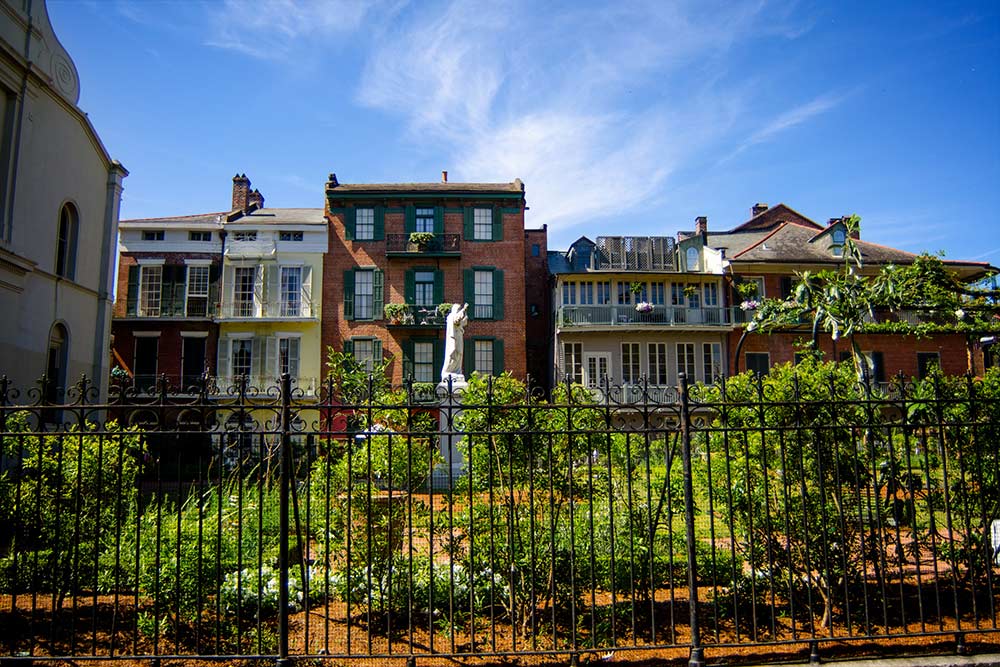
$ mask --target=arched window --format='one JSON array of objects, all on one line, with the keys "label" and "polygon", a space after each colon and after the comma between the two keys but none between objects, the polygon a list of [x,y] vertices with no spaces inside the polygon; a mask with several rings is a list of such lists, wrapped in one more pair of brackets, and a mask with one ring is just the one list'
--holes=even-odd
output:
[{"label": "arched window", "polygon": [[845,230],[839,228],[832,231],[832,251],[835,256],[841,256],[843,253],[843,246],[846,240],[846,234]]},{"label": "arched window", "polygon": [[686,252],[686,269],[689,271],[695,271],[699,270],[699,250],[695,247],[689,247]]},{"label": "arched window", "polygon": [[66,203],[60,211],[57,238],[56,274],[61,277],[75,280],[75,271],[79,218],[76,208],[72,204]]},{"label": "arched window", "polygon": [[62,323],[55,323],[50,330],[46,370],[47,381],[46,390],[46,399],[51,403],[59,403],[63,402],[66,383],[68,355],[68,331]]}]

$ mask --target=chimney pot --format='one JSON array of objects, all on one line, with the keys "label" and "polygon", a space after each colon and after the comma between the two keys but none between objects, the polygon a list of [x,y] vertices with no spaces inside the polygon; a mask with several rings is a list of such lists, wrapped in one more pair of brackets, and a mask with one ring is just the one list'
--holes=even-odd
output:
[{"label": "chimney pot", "polygon": [[331,187],[337,187],[339,184],[336,174],[331,172],[328,178],[328,185]]},{"label": "chimney pot", "polygon": [[247,197],[247,209],[250,205],[255,204],[257,209],[262,209],[264,206],[264,196],[260,193],[258,189],[254,189]]},{"label": "chimney pot", "polygon": [[708,218],[705,216],[698,216],[695,220],[695,234],[704,236],[708,230]]},{"label": "chimney pot", "polygon": [[442,183],[447,183],[448,181],[448,171],[444,170],[442,170],[441,175],[441,179]]},{"label": "chimney pot", "polygon": [[757,202],[752,208],[752,218],[768,210],[769,207],[767,203]]},{"label": "chimney pot", "polygon": [[236,210],[245,211],[249,203],[250,189],[251,181],[243,174],[238,174],[233,178],[232,201],[232,205],[231,210]]}]

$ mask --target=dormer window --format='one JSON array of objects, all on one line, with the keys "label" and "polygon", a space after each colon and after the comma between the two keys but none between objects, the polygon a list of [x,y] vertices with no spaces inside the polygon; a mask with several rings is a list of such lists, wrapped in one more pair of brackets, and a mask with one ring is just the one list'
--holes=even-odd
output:
[{"label": "dormer window", "polygon": [[257,231],[240,231],[238,232],[234,232],[234,241],[239,242],[253,242],[257,240]]},{"label": "dormer window", "polygon": [[699,252],[697,247],[689,247],[686,252],[686,269],[689,271],[695,271],[699,270]]},{"label": "dormer window", "polygon": [[147,230],[142,232],[142,241],[163,241],[165,237],[165,234],[163,230]]},{"label": "dormer window", "polygon": [[832,252],[834,256],[842,256],[843,252],[843,247],[846,240],[846,232],[841,227],[833,231],[831,235],[832,239]]}]

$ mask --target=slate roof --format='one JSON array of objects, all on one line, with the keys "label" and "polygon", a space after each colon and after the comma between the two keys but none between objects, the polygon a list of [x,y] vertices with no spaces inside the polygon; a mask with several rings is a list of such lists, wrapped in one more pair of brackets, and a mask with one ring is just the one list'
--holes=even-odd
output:
[{"label": "slate roof", "polygon": [[173,224],[182,225],[189,224],[218,223],[220,216],[224,219],[230,212],[225,210],[225,212],[205,213],[192,215],[142,218],[122,220],[118,223],[122,226],[126,226],[136,223],[156,223],[166,225]]},{"label": "slate roof", "polygon": [[[786,263],[843,263],[843,258],[832,255],[828,238],[824,235],[816,234],[815,230],[798,224],[790,223],[783,223],[738,253],[726,254],[731,261],[748,262],[757,262],[778,261]],[[913,262],[916,254],[857,239],[855,243],[862,253],[862,261],[880,264]]]},{"label": "slate roof", "polygon": [[789,222],[814,229],[818,231],[825,228],[783,203],[779,203],[754,216],[731,231],[732,232],[770,229],[783,222]]},{"label": "slate roof", "polygon": [[[283,224],[326,224],[324,209],[320,208],[265,208],[255,210],[225,224],[247,224],[260,225]],[[120,221],[120,226],[128,227],[133,224],[140,226],[147,227],[152,224],[166,226],[175,225],[180,226],[198,224],[219,224],[232,215],[230,211],[198,214],[194,215],[131,219]]]},{"label": "slate roof", "polygon": [[377,194],[432,193],[452,194],[461,193],[510,193],[523,194],[524,187],[520,178],[510,183],[470,183],[448,182],[426,183],[386,183],[364,184],[326,183],[326,193],[331,196],[339,194]]}]

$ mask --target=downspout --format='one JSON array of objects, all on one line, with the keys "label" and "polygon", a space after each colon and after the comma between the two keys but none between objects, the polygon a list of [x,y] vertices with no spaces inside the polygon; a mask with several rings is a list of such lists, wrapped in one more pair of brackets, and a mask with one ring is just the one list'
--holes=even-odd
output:
[{"label": "downspout", "polygon": [[101,247],[99,281],[97,286],[98,296],[93,358],[92,378],[99,390],[100,402],[105,402],[109,370],[104,362],[109,359],[110,338],[109,323],[113,290],[112,277],[118,254],[116,232],[118,227],[122,186],[122,180],[130,173],[116,160],[112,160],[108,173],[106,189],[105,211]]},{"label": "downspout", "polygon": [[31,35],[33,30],[32,9],[32,0],[25,0],[28,21],[24,47],[25,68],[22,77],[19,96],[20,100],[15,123],[15,131],[13,141],[13,149],[9,195],[7,202],[6,228],[4,239],[7,244],[12,243],[13,229],[13,220],[17,179],[23,122],[24,108],[26,101],[27,82],[32,65],[30,54]]},{"label": "downspout", "polygon": [[219,374],[219,360],[218,356],[221,334],[218,319],[223,314],[222,310],[225,302],[225,280],[224,261],[226,245],[227,231],[224,229],[220,229],[219,236],[221,243],[219,257],[219,302],[215,315],[216,337],[216,348],[215,377],[218,378]]}]

